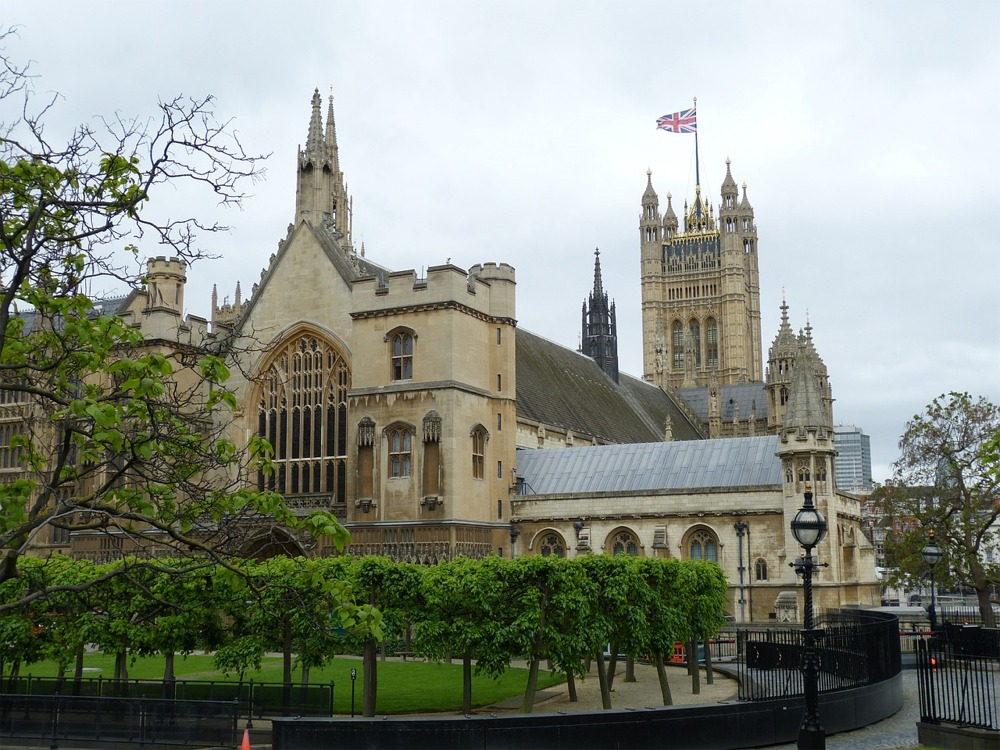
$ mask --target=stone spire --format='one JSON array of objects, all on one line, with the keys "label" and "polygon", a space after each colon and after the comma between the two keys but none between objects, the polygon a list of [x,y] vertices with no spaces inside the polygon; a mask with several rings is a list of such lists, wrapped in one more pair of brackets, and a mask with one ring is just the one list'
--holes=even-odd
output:
[{"label": "stone spire", "polygon": [[801,436],[813,431],[824,437],[833,429],[826,401],[826,395],[820,368],[814,350],[803,337],[797,352],[792,377],[792,384],[785,412],[783,426],[784,439],[788,439],[792,433]]},{"label": "stone spire", "polygon": [[325,155],[323,152],[324,143],[321,113],[321,97],[318,89],[315,89],[312,99],[312,109],[306,143],[306,154],[310,157],[317,160],[322,160]]},{"label": "stone spire", "polygon": [[323,227],[332,233],[345,252],[352,252],[351,232],[352,228],[352,207],[340,167],[334,115],[332,93],[328,105],[326,126],[324,131],[321,109],[321,97],[317,88],[313,93],[307,140],[304,148],[300,146],[298,152],[298,174],[296,198],[296,222],[304,221],[315,227]]},{"label": "stone spire", "polygon": [[334,99],[331,86],[328,103],[325,143],[327,154],[335,173],[340,173],[338,148],[335,123],[333,104]]},{"label": "stone spire", "polygon": [[603,289],[599,249],[595,249],[594,287],[589,297],[589,307],[586,301],[583,305],[581,347],[582,353],[593,358],[605,373],[617,383],[619,379],[617,341],[616,310],[613,302],[609,303],[608,295]]}]

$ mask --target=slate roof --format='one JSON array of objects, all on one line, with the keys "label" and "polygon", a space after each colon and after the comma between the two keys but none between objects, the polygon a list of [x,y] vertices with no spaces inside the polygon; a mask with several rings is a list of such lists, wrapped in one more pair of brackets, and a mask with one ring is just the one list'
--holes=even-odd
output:
[{"label": "slate roof", "polygon": [[516,395],[518,417],[569,430],[577,434],[592,435],[605,442],[620,443],[643,443],[663,441],[665,420],[670,417],[674,440],[695,440],[703,437],[663,389],[623,373],[616,384],[591,358],[519,328],[516,332]]},{"label": "slate roof", "polygon": [[[768,407],[764,382],[720,385],[721,405],[721,417],[723,422],[732,422],[736,404],[739,404],[739,420],[745,423],[749,418],[755,403],[757,420],[767,418]],[[694,412],[706,424],[709,420],[708,389],[705,385],[692,388],[679,388],[678,392]]]},{"label": "slate roof", "polygon": [[524,484],[526,496],[576,493],[599,494],[680,490],[694,492],[712,489],[759,488],[772,489],[782,487],[781,464],[775,454],[779,447],[779,438],[773,434],[768,436],[621,445],[611,445],[535,450],[518,448],[516,475]]}]

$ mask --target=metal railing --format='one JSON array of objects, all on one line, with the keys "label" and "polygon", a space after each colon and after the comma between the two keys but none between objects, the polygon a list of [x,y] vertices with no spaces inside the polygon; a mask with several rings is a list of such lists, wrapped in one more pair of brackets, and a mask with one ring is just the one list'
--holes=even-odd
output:
[{"label": "metal railing", "polygon": [[[829,613],[819,623],[816,651],[819,663],[818,688],[821,693],[875,684],[899,674],[902,666],[899,645],[898,621],[894,615],[861,610],[843,610]],[[801,629],[771,628],[736,628],[736,666],[739,685],[738,696],[739,700],[754,701],[804,695],[801,666],[803,639]]]},{"label": "metal railing", "polygon": [[244,717],[258,717],[278,715],[334,716],[334,683],[303,686],[295,684],[255,682],[232,682],[189,680],[116,680],[99,677],[76,679],[70,678],[28,677],[4,677],[0,683],[0,692],[10,695],[29,696],[44,696],[61,695],[66,697],[119,698],[237,703]]},{"label": "metal railing", "polygon": [[976,628],[947,628],[942,635],[918,640],[915,645],[921,721],[935,724],[946,723],[988,730],[1000,730],[1000,714],[998,710],[998,667],[1000,663],[997,651],[999,631]]},{"label": "metal railing", "polygon": [[235,747],[240,710],[238,702],[156,700],[140,698],[96,697],[87,696],[0,694],[0,736],[49,741],[49,748],[58,748],[60,741],[75,743],[81,741],[127,743],[143,748],[146,744],[165,745],[182,745],[193,744]]}]

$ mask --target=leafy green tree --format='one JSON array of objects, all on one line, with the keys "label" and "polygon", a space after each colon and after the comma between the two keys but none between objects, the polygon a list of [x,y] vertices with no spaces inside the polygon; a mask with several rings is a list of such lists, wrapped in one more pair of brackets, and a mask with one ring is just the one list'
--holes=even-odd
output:
[{"label": "leafy green tree", "polygon": [[584,671],[584,656],[591,652],[602,631],[592,618],[592,604],[597,592],[581,565],[576,562],[554,557],[533,556],[518,558],[507,564],[507,597],[513,610],[510,625],[510,635],[529,665],[528,679],[522,703],[522,712],[530,713],[534,705],[540,661],[550,659],[560,671],[582,675]]},{"label": "leafy green tree", "polygon": [[444,659],[456,654],[461,655],[463,666],[462,711],[468,715],[473,707],[472,684],[473,672],[498,678],[509,666],[514,647],[508,636],[506,621],[510,615],[504,583],[504,569],[507,563],[503,558],[490,557],[479,560],[459,557],[452,561],[428,567],[422,575],[422,609],[415,625],[416,635],[415,646],[419,652],[433,659]]},{"label": "leafy green tree", "polygon": [[[641,572],[637,559],[626,555],[591,555],[579,561],[589,577],[596,595],[593,605],[595,627],[600,634],[591,652],[597,661],[603,709],[611,709],[611,693],[619,652],[633,657],[639,655],[646,640],[648,624],[646,613],[649,606],[649,588]],[[603,649],[606,644],[610,647],[610,658],[605,662]]]},{"label": "leafy green tree", "polygon": [[384,557],[362,557],[358,558],[340,558],[345,561],[344,571],[350,581],[357,600],[367,604],[369,615],[377,611],[381,618],[376,627],[370,627],[371,619],[363,618],[355,633],[362,640],[363,667],[362,714],[367,717],[375,716],[377,693],[377,664],[378,646],[387,633],[400,634],[409,628],[422,604],[421,596],[423,567],[409,563],[396,562]]},{"label": "leafy green tree", "polygon": [[649,655],[656,669],[664,705],[672,705],[673,701],[664,663],[672,654],[676,642],[684,640],[688,627],[687,611],[677,581],[682,569],[688,564],[675,559],[638,558],[640,573],[645,579],[649,592],[645,614],[647,626],[641,631],[645,637],[640,650]]},{"label": "leafy green tree", "polygon": [[945,555],[933,571],[936,582],[970,589],[975,593],[984,623],[990,627],[996,626],[990,593],[1000,580],[1000,565],[988,560],[988,552],[996,550],[999,542],[997,524],[1000,512],[1000,474],[996,448],[1000,425],[1000,408],[984,397],[974,398],[967,393],[953,392],[936,397],[923,414],[915,415],[908,423],[899,444],[900,456],[894,465],[893,485],[881,492],[880,511],[902,520],[903,533],[887,540],[887,553],[899,564],[894,577],[922,577],[930,573],[920,555],[932,530]]},{"label": "leafy green tree", "polygon": [[[38,102],[29,71],[5,53],[9,32],[0,35],[0,387],[6,409],[17,409],[21,419],[17,433],[3,448],[16,455],[24,470],[18,479],[0,485],[0,584],[18,575],[17,561],[41,534],[89,531],[108,536],[109,548],[146,556],[135,565],[155,566],[154,558],[173,557],[187,561],[187,567],[170,566],[175,576],[224,561],[238,549],[245,527],[261,518],[344,545],[347,533],[331,514],[322,512],[298,519],[278,495],[252,489],[258,466],[269,467],[268,445],[253,439],[247,451],[238,450],[229,433],[235,398],[227,388],[223,352],[206,345],[163,347],[150,343],[127,321],[97,309],[85,290],[112,283],[139,291],[145,285],[138,242],[148,254],[168,254],[188,264],[205,256],[197,238],[225,227],[192,216],[178,219],[157,211],[155,197],[181,189],[194,200],[238,207],[244,195],[243,186],[260,176],[260,158],[245,152],[229,124],[215,119],[213,98],[160,101],[157,119],[115,117],[77,128],[64,143],[54,143],[45,132],[45,117],[57,103],[55,97]],[[27,605],[26,599],[6,599],[0,611]],[[105,568],[103,576],[122,575],[125,567]]]}]

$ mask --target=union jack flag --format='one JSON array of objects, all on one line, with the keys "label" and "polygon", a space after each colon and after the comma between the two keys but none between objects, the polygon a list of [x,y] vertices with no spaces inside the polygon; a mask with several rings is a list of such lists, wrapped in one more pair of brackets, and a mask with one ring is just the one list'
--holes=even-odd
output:
[{"label": "union jack flag", "polygon": [[696,114],[696,106],[692,108],[671,114],[665,115],[657,119],[657,129],[661,129],[675,133],[692,133],[697,131]]}]

